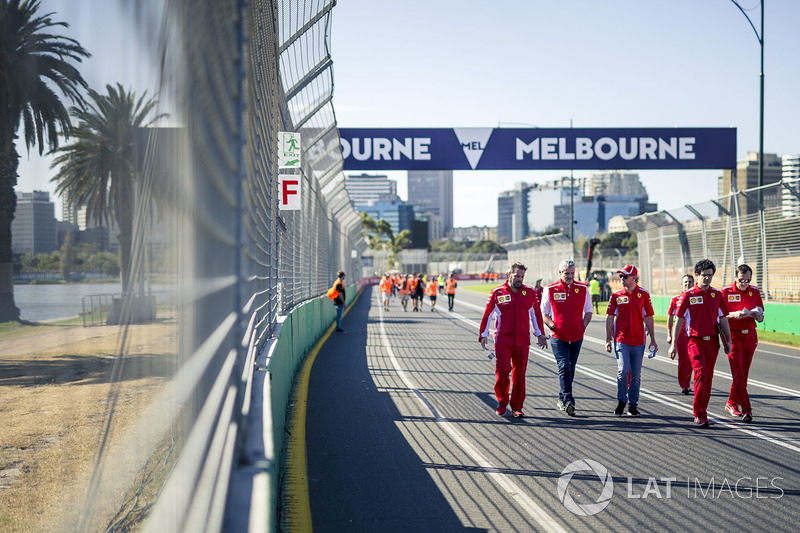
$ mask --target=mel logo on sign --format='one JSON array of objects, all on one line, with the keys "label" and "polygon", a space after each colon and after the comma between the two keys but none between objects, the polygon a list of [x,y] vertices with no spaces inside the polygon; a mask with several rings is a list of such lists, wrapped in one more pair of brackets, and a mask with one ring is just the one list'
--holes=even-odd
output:
[{"label": "mel logo on sign", "polygon": [[692,296],[689,301],[690,305],[694,305],[703,304],[703,296]]},{"label": "mel logo on sign", "polygon": [[628,297],[629,296],[618,296],[617,299],[616,303],[619,305],[620,304],[627,304],[629,300]]},{"label": "mel logo on sign", "polygon": [[567,296],[566,293],[554,293],[553,296],[555,301],[565,301]]},{"label": "mel logo on sign", "polygon": [[737,302],[741,301],[741,295],[737,294],[729,294],[728,297],[728,301],[731,302]]}]

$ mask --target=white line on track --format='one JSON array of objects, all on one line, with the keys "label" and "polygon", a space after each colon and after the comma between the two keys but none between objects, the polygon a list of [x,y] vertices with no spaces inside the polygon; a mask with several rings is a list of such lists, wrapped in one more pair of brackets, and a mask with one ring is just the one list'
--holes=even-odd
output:
[{"label": "white line on track", "polygon": [[[757,431],[746,428],[738,424],[733,424],[726,420],[718,417],[713,417],[709,419],[722,426],[764,440],[776,445],[800,453],[800,447],[790,443],[790,440],[769,434],[762,430]],[[641,387],[640,395],[678,410],[693,414],[692,408],[684,405],[669,397]],[[611,385],[616,386],[616,376],[610,376],[593,369],[578,365],[576,371],[584,374]],[[748,380],[748,384],[757,385],[774,392],[783,392],[790,395],[800,396],[800,391],[790,389],[767,383],[752,380]],[[481,325],[456,313],[445,310],[441,311],[478,329]],[[531,353],[553,362],[552,354],[536,348],[532,348]],[[586,336],[585,340],[605,347],[605,343],[600,339]],[[479,306],[465,302],[459,302],[459,305],[463,305],[483,311],[484,307]],[[677,365],[676,361],[662,357],[652,359],[655,361],[666,362]],[[726,373],[715,370],[714,375],[731,379],[731,375]]]},{"label": "white line on track", "polygon": [[[519,487],[510,476],[497,471],[498,467],[493,464],[480,453],[459,431],[456,425],[449,422],[445,417],[441,416],[419,390],[400,365],[388,340],[384,325],[384,313],[382,303],[378,299],[379,318],[381,338],[390,360],[396,372],[407,388],[414,393],[427,409],[431,411],[436,421],[464,452],[468,454],[478,465],[487,470],[487,475],[506,492],[506,496],[514,500],[518,508],[524,511],[546,531],[562,533],[566,533],[566,530]],[[461,316],[461,320],[467,320]]]}]

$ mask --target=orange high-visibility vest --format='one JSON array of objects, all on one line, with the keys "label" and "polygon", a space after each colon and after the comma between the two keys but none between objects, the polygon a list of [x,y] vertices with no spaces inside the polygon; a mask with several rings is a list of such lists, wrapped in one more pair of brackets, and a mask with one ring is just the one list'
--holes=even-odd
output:
[{"label": "orange high-visibility vest", "polygon": [[410,294],[411,288],[411,280],[401,280],[398,285],[398,293],[402,295],[405,294]]},{"label": "orange high-visibility vest", "polygon": [[436,281],[432,280],[428,283],[426,290],[426,294],[430,296],[435,296],[437,293],[437,286]]},{"label": "orange high-visibility vest", "polygon": [[455,292],[457,284],[455,279],[448,279],[445,284],[447,294],[455,294]]},{"label": "orange high-visibility vest", "polygon": [[383,278],[380,283],[381,291],[384,293],[391,293],[391,283],[387,278]]}]

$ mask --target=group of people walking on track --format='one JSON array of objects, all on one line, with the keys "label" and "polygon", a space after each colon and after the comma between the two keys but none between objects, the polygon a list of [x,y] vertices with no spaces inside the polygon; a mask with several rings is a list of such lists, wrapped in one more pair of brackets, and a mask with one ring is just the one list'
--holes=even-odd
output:
[{"label": "group of people walking on track", "polygon": [[425,295],[429,298],[431,312],[436,311],[437,295],[446,295],[448,302],[448,310],[453,311],[455,295],[458,284],[455,275],[451,273],[448,277],[431,275],[429,278],[425,273],[403,274],[384,274],[379,283],[381,294],[381,299],[384,311],[389,311],[390,298],[399,297],[404,313],[408,311],[408,301],[412,302],[412,312],[421,312]]},{"label": "group of people walking on track", "polygon": [[[494,317],[495,379],[496,413],[504,417],[510,408],[513,417],[524,418],[525,376],[532,332],[538,346],[546,350],[548,343],[545,327],[550,333],[550,345],[557,364],[560,390],[556,406],[570,416],[576,416],[576,402],[572,392],[575,370],[585,331],[593,316],[593,298],[588,286],[575,280],[575,263],[565,259],[558,265],[559,280],[545,287],[523,285],[526,266],[517,261],[509,266],[505,283],[491,291],[481,322],[478,340],[486,349],[491,322]],[[716,268],[712,261],[705,259],[695,264],[694,277],[687,273],[682,280],[684,291],[673,298],[669,310],[668,338],[669,356],[678,359],[678,382],[683,394],[691,394],[690,375],[694,371],[694,422],[700,428],[710,427],[707,412],[715,364],[721,341],[730,364],[733,381],[725,408],[729,414],[747,423],[754,420],[747,390],[747,378],[757,344],[756,321],[763,321],[764,311],[759,289],[750,284],[753,270],[745,264],[737,266],[735,282],[721,290],[710,287]],[[638,285],[638,269],[632,264],[616,270],[623,287],[611,294],[606,313],[606,352],[614,353],[617,363],[617,402],[614,415],[641,416],[639,405],[642,366],[647,338],[649,336],[649,357],[655,357],[658,347],[654,333],[654,311],[649,292]]]}]

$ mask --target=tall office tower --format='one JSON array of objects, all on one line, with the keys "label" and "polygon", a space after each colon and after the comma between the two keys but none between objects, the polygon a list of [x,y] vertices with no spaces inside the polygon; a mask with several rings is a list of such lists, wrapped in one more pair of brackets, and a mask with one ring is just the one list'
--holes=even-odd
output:
[{"label": "tall office tower", "polygon": [[14,219],[11,226],[12,242],[12,253],[19,254],[30,252],[34,254],[43,253],[49,253],[57,249],[57,237],[55,213],[55,204],[49,200],[49,192],[43,191],[33,191],[32,193],[16,192],[17,198],[17,205]]},{"label": "tall office tower", "polygon": [[647,192],[642,184],[638,173],[629,173],[617,171],[607,171],[609,172],[592,173],[586,180],[586,186],[584,192],[584,196],[609,196],[614,195],[637,196],[642,196],[647,197]]},{"label": "tall office tower", "polygon": [[441,234],[437,236],[431,233],[430,238],[441,238],[453,229],[453,170],[443,171],[408,171],[408,203],[422,207],[423,211],[441,217]]},{"label": "tall office tower", "polygon": [[395,201],[399,200],[397,193],[397,185],[396,181],[388,179],[386,175],[372,175],[364,173],[359,175],[351,175],[345,177],[345,187],[350,197],[352,203],[356,208],[366,206],[372,203],[382,201]]},{"label": "tall office tower", "polygon": [[800,216],[800,155],[786,155],[782,157],[782,182],[790,188],[783,187],[781,192],[782,196],[781,208],[783,217],[796,217]]},{"label": "tall office tower", "polygon": [[515,184],[514,190],[501,192],[498,198],[498,215],[497,238],[499,243],[508,242],[512,242],[524,239],[529,236],[528,194],[530,187],[527,183],[522,182]]},{"label": "tall office tower", "polygon": [[[737,190],[742,191],[758,186],[758,152],[748,152],[746,160],[737,162],[736,177],[735,183]],[[765,153],[763,168],[763,185],[775,184],[781,180],[782,168],[781,158],[774,154]],[[770,188],[763,191],[763,201],[766,209],[780,207],[781,195],[777,188]],[[740,195],[739,202],[740,213],[744,215],[758,213],[757,198],[751,200]],[[732,174],[730,169],[725,169],[723,175],[723,181],[721,189],[727,195],[731,193]],[[727,209],[727,200],[724,205]]]}]

